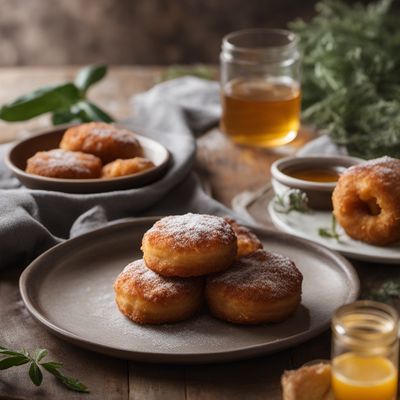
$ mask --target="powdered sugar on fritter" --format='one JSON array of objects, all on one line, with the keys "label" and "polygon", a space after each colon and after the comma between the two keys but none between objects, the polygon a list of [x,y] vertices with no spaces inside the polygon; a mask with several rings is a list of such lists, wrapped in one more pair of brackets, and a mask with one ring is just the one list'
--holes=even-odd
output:
[{"label": "powdered sugar on fritter", "polygon": [[235,234],[230,225],[222,218],[216,216],[201,214],[195,214],[190,213],[182,215],[165,217],[158,221],[146,234],[158,238],[168,238],[173,239],[173,247],[178,248],[188,248],[196,247],[200,242],[204,247],[208,243],[218,243],[226,245],[232,243],[236,238]]},{"label": "powdered sugar on fritter", "polygon": [[137,260],[126,266],[122,273],[123,276],[130,280],[131,284],[140,290],[143,297],[150,301],[159,299],[175,297],[183,293],[187,293],[193,289],[193,285],[199,285],[199,279],[189,278],[190,279],[163,277],[147,268],[143,260]]},{"label": "powdered sugar on fritter", "polygon": [[297,290],[298,286],[302,281],[302,275],[293,262],[289,258],[279,254],[269,252],[262,250],[258,250],[252,254],[241,258],[229,269],[209,279],[209,284],[223,284],[228,288],[232,288],[248,292],[253,291],[256,293],[261,293],[267,298],[280,298]]}]

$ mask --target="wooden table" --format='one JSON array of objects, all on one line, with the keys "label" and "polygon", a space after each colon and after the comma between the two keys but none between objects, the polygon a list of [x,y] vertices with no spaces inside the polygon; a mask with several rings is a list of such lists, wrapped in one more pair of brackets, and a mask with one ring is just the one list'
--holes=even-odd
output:
[{"label": "wooden table", "polygon": [[[150,365],[111,358],[80,349],[53,336],[36,323],[24,307],[18,291],[18,279],[23,267],[0,273],[0,344],[17,348],[24,347],[30,350],[40,347],[49,348],[50,358],[64,363],[66,372],[81,379],[91,390],[90,394],[84,395],[68,391],[49,376],[45,376],[44,384],[38,389],[31,384],[23,367],[0,372],[0,399],[83,399],[177,400],[184,399],[199,400],[250,399],[277,400],[281,398],[280,379],[283,370],[295,368],[310,360],[329,357],[330,345],[328,332],[306,343],[270,356],[226,364],[187,366]],[[269,164],[286,153],[290,153],[310,138],[304,133],[294,145],[278,152],[249,149],[236,147],[223,136],[218,130],[214,129],[199,139],[197,166],[207,177],[212,187],[214,197],[229,206],[234,195],[244,190],[255,189],[269,181]],[[159,75],[161,68],[113,67],[106,79],[92,90],[91,98],[120,119],[133,114],[128,100],[132,95],[150,88]],[[0,70],[0,104],[41,85],[72,78],[76,68],[17,68]],[[0,122],[0,141],[6,141],[28,133],[30,129],[48,126],[48,119],[44,117],[24,124],[8,125]],[[365,264],[357,264],[364,286],[369,286],[391,276],[398,275],[393,267],[379,267]]]}]

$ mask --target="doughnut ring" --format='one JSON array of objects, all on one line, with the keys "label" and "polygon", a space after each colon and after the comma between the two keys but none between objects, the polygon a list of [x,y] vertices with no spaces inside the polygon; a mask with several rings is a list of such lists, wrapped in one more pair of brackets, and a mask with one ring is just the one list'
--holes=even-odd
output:
[{"label": "doughnut ring", "polygon": [[159,275],[147,268],[143,260],[141,259],[133,262],[126,266],[117,278],[114,284],[115,298],[119,310],[127,317],[133,321],[140,324],[158,324],[174,322],[184,320],[192,316],[203,305],[203,280],[198,278],[185,279],[177,278],[166,278]]},{"label": "doughnut ring", "polygon": [[64,134],[59,146],[64,150],[81,151],[95,155],[101,159],[104,164],[108,163],[118,158],[124,159],[131,158],[142,155],[142,148],[135,134],[125,129],[118,128],[112,125],[100,122],[92,122],[68,128]]},{"label": "doughnut ring", "polygon": [[223,218],[229,223],[236,235],[237,239],[237,245],[238,249],[237,254],[237,258],[250,254],[259,249],[264,248],[261,242],[255,234],[245,227],[239,224],[233,219],[229,217]]},{"label": "doughnut ring", "polygon": [[231,226],[222,218],[210,215],[193,214],[189,213],[184,215],[167,216],[156,222],[151,229],[144,234],[142,244],[143,257],[148,267],[154,271],[164,276],[172,276],[185,277],[205,275],[227,269],[234,261],[237,251],[237,239]]},{"label": "doughnut ring", "polygon": [[100,159],[94,155],[78,152],[67,151],[60,149],[54,149],[47,151],[40,151],[27,160],[26,172],[46,177],[70,179],[86,179],[99,178],[101,173],[102,164]]},{"label": "doughnut ring", "polygon": [[118,159],[107,164],[103,167],[102,172],[102,178],[112,178],[134,174],[156,167],[153,162],[145,158],[136,157],[129,159]]},{"label": "doughnut ring", "polygon": [[347,234],[352,238],[374,245],[384,246],[400,241],[400,160],[385,156],[350,168],[341,175],[334,190],[332,197],[334,215]]},{"label": "doughnut ring", "polygon": [[240,324],[257,324],[282,321],[294,313],[301,301],[302,281],[302,275],[292,260],[284,256],[262,250],[258,250],[237,260],[231,268],[221,273],[208,277],[206,285],[206,299],[211,313],[218,318],[230,322]]}]

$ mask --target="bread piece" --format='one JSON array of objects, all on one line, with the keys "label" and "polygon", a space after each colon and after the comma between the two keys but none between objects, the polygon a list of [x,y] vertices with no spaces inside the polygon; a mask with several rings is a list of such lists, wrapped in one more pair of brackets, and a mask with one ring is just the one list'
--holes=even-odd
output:
[{"label": "bread piece", "polygon": [[304,366],[299,369],[290,371],[285,371],[281,380],[283,394],[282,400],[335,400],[331,388],[331,364],[321,363],[313,365]]}]

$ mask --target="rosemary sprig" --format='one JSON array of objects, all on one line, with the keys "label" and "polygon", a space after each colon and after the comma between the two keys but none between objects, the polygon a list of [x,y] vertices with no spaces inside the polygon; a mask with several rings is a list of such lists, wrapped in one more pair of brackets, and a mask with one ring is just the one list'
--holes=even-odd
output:
[{"label": "rosemary sprig", "polygon": [[33,354],[33,356],[27,351],[23,349],[19,351],[13,350],[0,346],[0,370],[4,370],[9,368],[23,365],[29,363],[29,368],[28,372],[31,380],[34,385],[39,386],[42,384],[43,378],[42,368],[54,376],[64,385],[69,389],[78,392],[85,393],[89,393],[89,389],[82,383],[78,379],[65,376],[59,371],[63,365],[62,363],[54,362],[41,362],[47,356],[48,352],[46,349],[37,349]]},{"label": "rosemary sprig", "polygon": [[274,201],[274,210],[280,213],[287,214],[293,211],[301,212],[303,213],[310,212],[310,209],[308,205],[308,197],[305,193],[298,189],[290,189],[281,195],[276,194]]},{"label": "rosemary sprig", "polygon": [[332,215],[331,224],[330,228],[322,228],[324,227],[319,228],[318,232],[319,236],[326,238],[330,238],[334,239],[338,242],[340,242],[340,235],[337,230],[337,222],[335,217],[333,213]]}]

